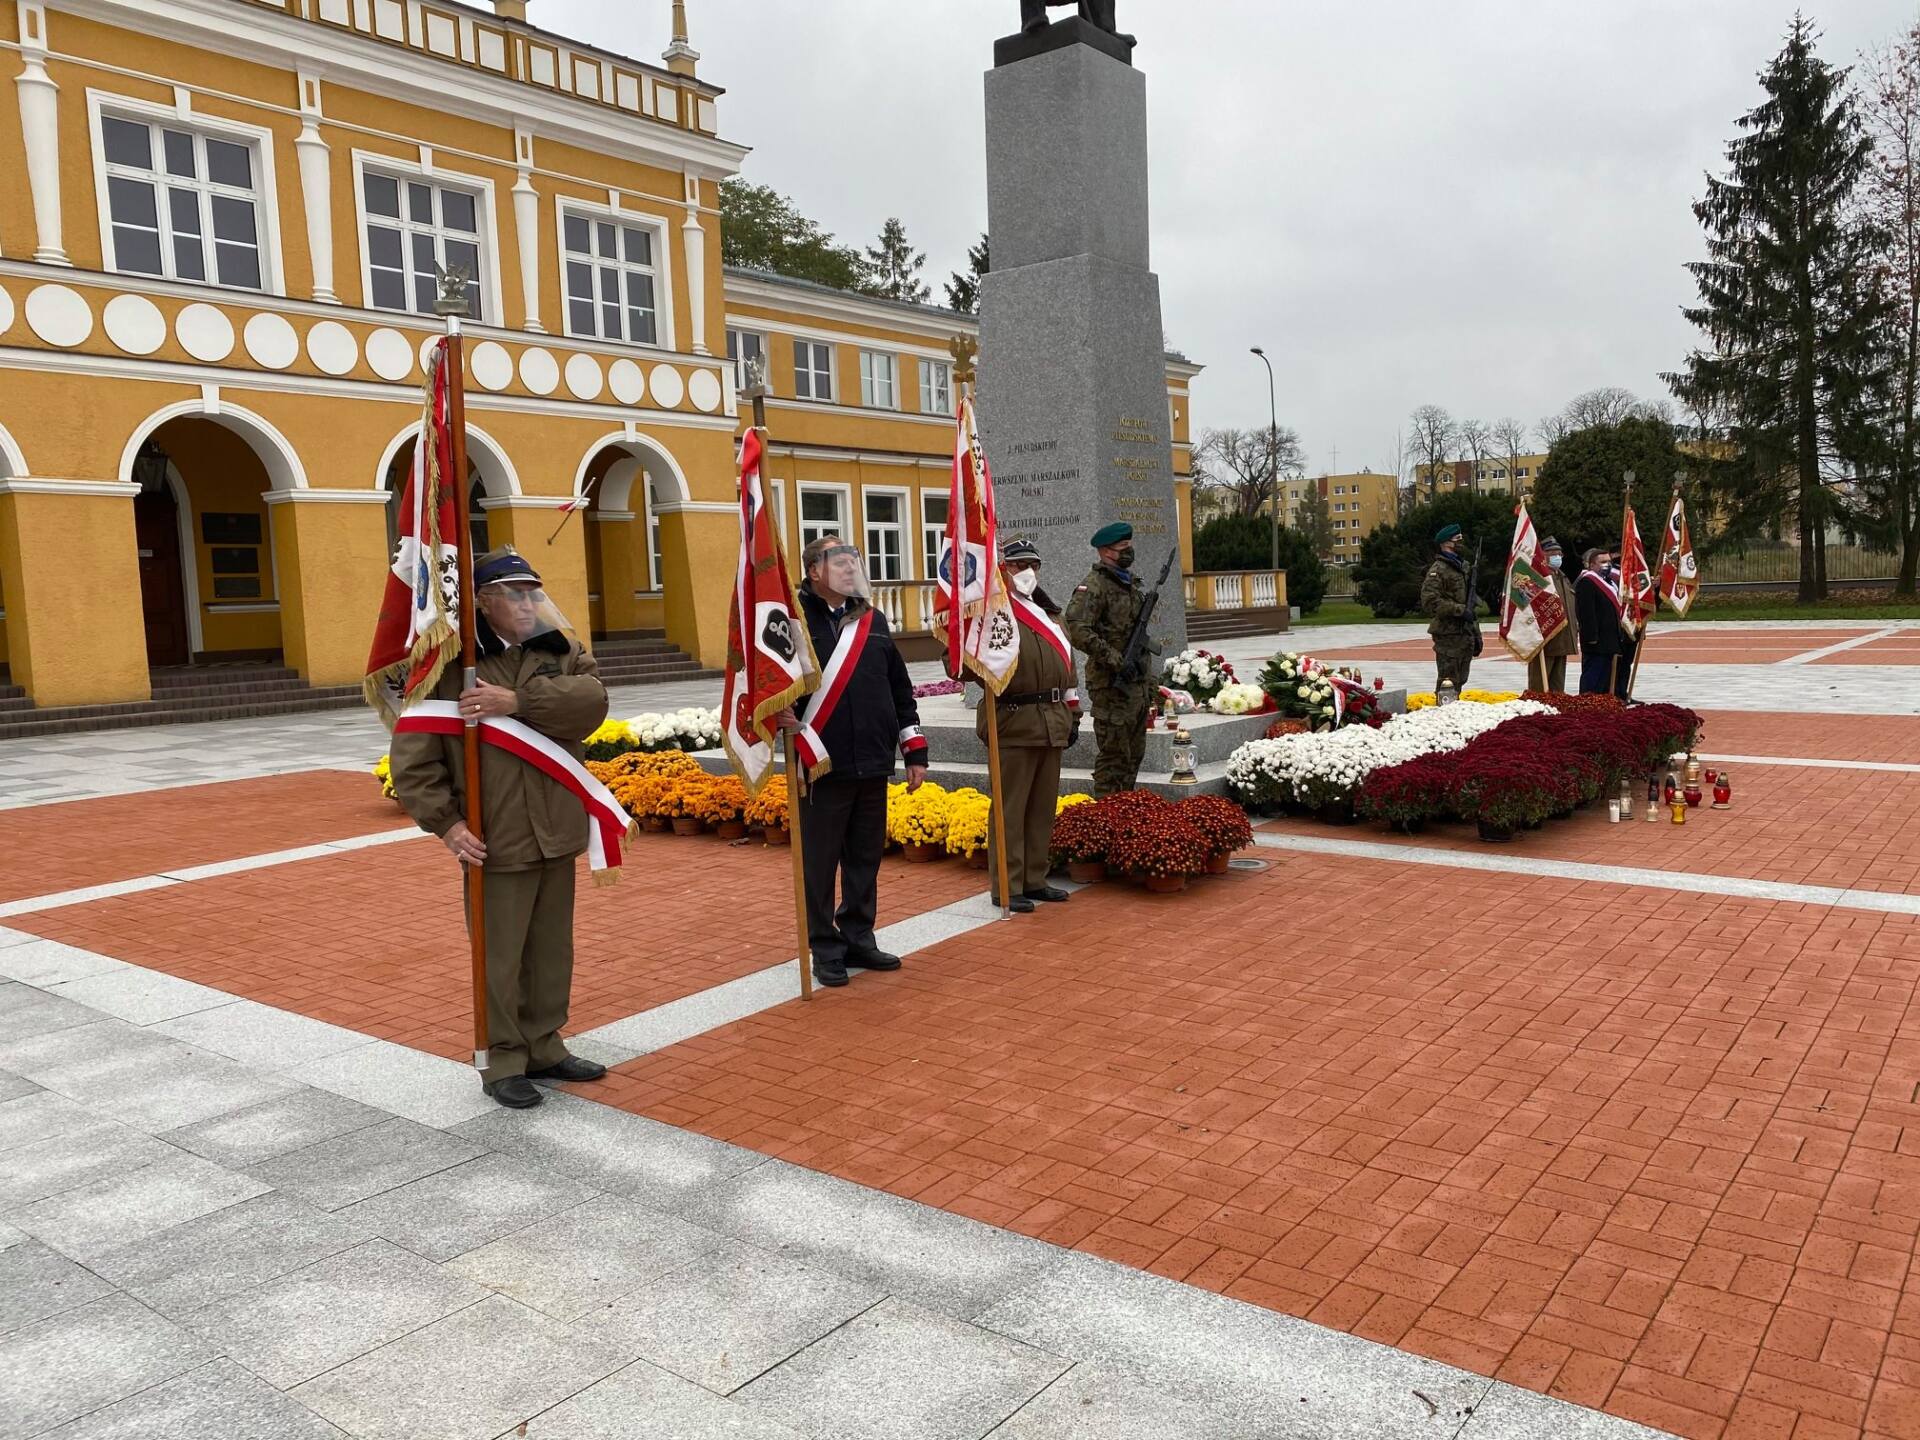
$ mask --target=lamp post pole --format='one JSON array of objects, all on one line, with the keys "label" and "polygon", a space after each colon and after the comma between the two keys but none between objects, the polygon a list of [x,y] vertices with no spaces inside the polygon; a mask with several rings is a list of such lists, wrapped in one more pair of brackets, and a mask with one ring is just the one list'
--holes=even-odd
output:
[{"label": "lamp post pole", "polygon": [[1270,414],[1269,447],[1270,477],[1273,488],[1271,520],[1271,568],[1277,572],[1279,568],[1280,492],[1277,458],[1277,406],[1273,368],[1270,360],[1261,346],[1251,347],[1251,353],[1260,358],[1266,366],[1269,378]]}]

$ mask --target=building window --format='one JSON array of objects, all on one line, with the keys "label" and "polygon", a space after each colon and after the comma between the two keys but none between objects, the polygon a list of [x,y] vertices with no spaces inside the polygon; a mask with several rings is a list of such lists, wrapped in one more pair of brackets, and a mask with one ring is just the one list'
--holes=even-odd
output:
[{"label": "building window", "polygon": [[870,578],[877,581],[899,581],[905,579],[903,497],[896,493],[868,492],[864,495],[866,564]]},{"label": "building window", "polygon": [[435,265],[447,271],[460,266],[468,271],[468,318],[482,321],[480,196],[474,191],[418,178],[405,178],[368,169],[362,175],[371,307],[432,315],[436,289]]},{"label": "building window", "polygon": [[950,494],[944,491],[922,491],[920,496],[923,549],[923,562],[922,577],[929,579],[936,578],[939,559],[944,542],[949,510]]},{"label": "building window", "polygon": [[726,332],[728,360],[734,362],[736,389],[744,389],[747,384],[747,363],[756,358],[765,358],[765,337],[758,333],[729,328]]},{"label": "building window", "polygon": [[804,486],[800,489],[801,523],[800,545],[802,549],[824,535],[836,535],[844,538],[848,533],[843,505],[843,491],[836,489],[823,489]]},{"label": "building window", "polygon": [[951,381],[952,368],[949,362],[922,360],[920,364],[920,408],[923,413],[949,415],[954,413]]},{"label": "building window", "polygon": [[100,122],[111,236],[112,269],[251,290],[264,290],[258,157],[253,145],[167,124],[151,124],[115,115],[103,115]]},{"label": "building window", "polygon": [[562,218],[564,280],[567,302],[567,328],[570,335],[645,345],[658,344],[657,280],[654,231],[646,227],[567,211]]},{"label": "building window", "polygon": [[894,355],[863,350],[860,354],[860,369],[863,406],[869,408],[898,409],[897,360]]},{"label": "building window", "polygon": [[832,347],[826,344],[797,339],[794,344],[795,370],[795,394],[797,398],[830,401],[834,398],[832,367]]}]

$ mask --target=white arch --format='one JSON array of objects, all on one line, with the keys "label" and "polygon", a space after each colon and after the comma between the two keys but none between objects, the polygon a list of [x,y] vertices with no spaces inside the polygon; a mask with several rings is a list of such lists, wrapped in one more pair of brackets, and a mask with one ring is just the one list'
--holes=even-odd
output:
[{"label": "white arch", "polygon": [[[488,498],[495,499],[521,495],[522,491],[517,472],[505,449],[488,434],[469,422],[466,427],[468,440],[468,457]],[[393,460],[406,443],[419,435],[422,426],[417,421],[403,428],[386,446],[378,463],[375,478],[375,489],[386,490]]]},{"label": "white arch", "polygon": [[134,465],[141,446],[166,423],[177,418],[202,418],[221,425],[246,439],[267,470],[270,492],[310,488],[305,469],[295,448],[275,426],[251,411],[219,401],[198,399],[178,402],[153,413],[136,428],[123,451],[117,478],[132,481]]},{"label": "white arch", "polygon": [[31,471],[19,446],[4,426],[0,426],[0,478],[23,478],[31,475]]},{"label": "white arch", "polygon": [[[674,455],[657,441],[640,433],[621,430],[606,434],[587,448],[576,470],[572,493],[576,498],[584,495],[587,473],[595,458],[608,448],[616,448],[639,462],[652,480],[671,479],[681,502],[692,500],[685,473]],[[631,474],[619,481],[617,499],[612,488],[602,489],[598,501],[599,507],[611,510],[631,510],[630,497]]]}]

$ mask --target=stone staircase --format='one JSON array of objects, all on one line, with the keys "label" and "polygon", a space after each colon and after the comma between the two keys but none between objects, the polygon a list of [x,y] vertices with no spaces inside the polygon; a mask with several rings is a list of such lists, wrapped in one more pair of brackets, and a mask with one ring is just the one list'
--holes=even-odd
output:
[{"label": "stone staircase", "polygon": [[1190,645],[1207,645],[1234,638],[1284,633],[1289,627],[1289,611],[1278,607],[1266,607],[1257,609],[1206,611],[1189,610],[1186,616],[1187,639]]},{"label": "stone staircase", "polygon": [[[315,687],[287,666],[268,663],[232,663],[155,669],[151,673],[151,700],[35,708],[23,690],[0,670],[0,740],[177,723],[192,723],[307,713],[348,708],[362,703],[359,685]],[[606,684],[614,687],[717,678],[720,672],[706,670],[667,642],[662,631],[638,631],[596,642],[593,648]]]}]

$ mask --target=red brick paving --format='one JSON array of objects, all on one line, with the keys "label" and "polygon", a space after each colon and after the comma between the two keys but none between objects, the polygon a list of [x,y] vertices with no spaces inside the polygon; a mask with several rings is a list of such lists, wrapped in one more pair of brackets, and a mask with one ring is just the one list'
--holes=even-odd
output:
[{"label": "red brick paving", "polygon": [[1786,758],[1861,760],[1876,763],[1920,764],[1920,716],[1872,716],[1702,710],[1706,720],[1703,753],[1768,756]]},{"label": "red brick paving", "polygon": [[[471,1053],[471,1011],[461,893],[451,859],[435,841],[418,840],[20,916],[9,923],[21,929],[443,1056],[463,1057]],[[735,847],[713,838],[642,835],[629,844],[622,883],[602,888],[580,879],[571,1031],[582,1031],[776,964],[795,954],[795,922],[788,870],[757,843]],[[917,866],[889,856],[882,870],[880,922],[887,925],[982,891],[986,877],[953,861]]]},{"label": "red brick paving", "polygon": [[180,868],[403,827],[410,824],[367,774],[324,770],[0,811],[0,902],[149,875],[165,868]]},{"label": "red brick paving", "polygon": [[1919,923],[1910,918],[1470,872],[1391,871],[1382,863],[1281,856],[1268,874],[1207,880],[1201,893],[1168,899],[1111,886],[1036,916],[943,943],[894,976],[866,976],[807,1010],[793,1003],[623,1066],[599,1098],[800,1163],[1700,1439],[1813,1434],[1911,1438],[1920,1397],[1920,1285],[1912,1282],[1920,1209]]},{"label": "red brick paving", "polygon": [[[1738,629],[1716,624],[1711,630],[1655,630],[1644,655],[1648,663],[1773,664],[1872,633],[1876,627],[1853,629]],[[1316,650],[1318,657],[1332,662],[1411,661],[1432,659],[1431,645],[1424,637],[1398,641],[1333,645]],[[1874,648],[1868,645],[1816,663],[1920,663],[1920,653],[1892,660],[1850,658]],[[1488,635],[1488,659],[1509,658],[1494,636]]]}]

